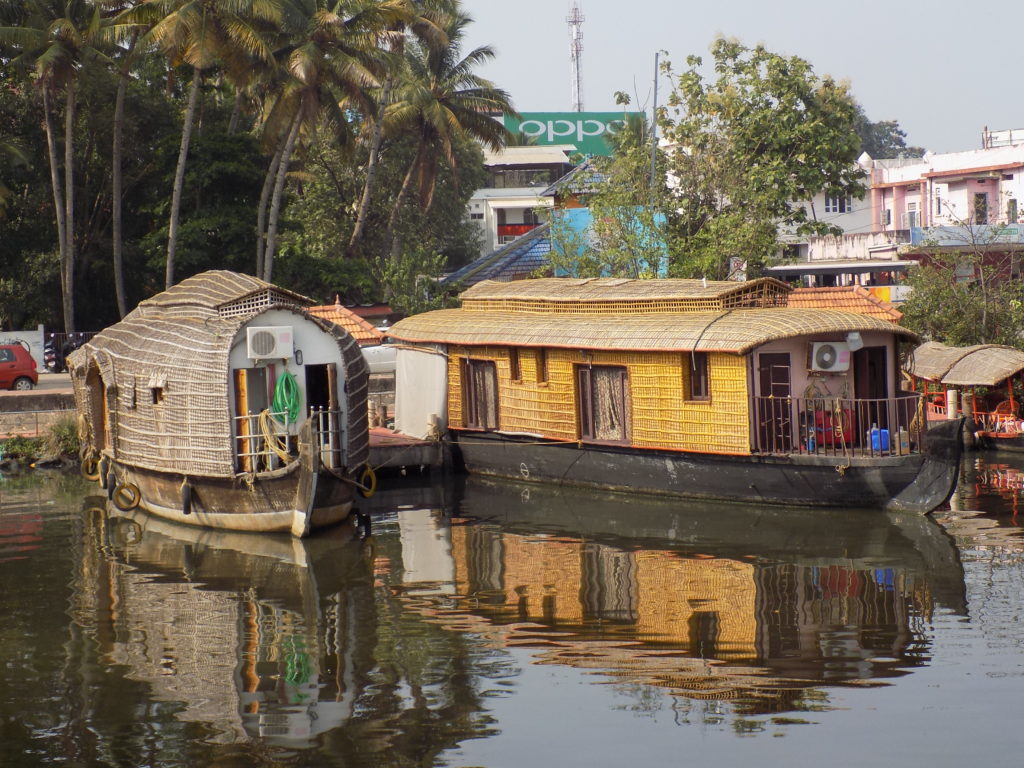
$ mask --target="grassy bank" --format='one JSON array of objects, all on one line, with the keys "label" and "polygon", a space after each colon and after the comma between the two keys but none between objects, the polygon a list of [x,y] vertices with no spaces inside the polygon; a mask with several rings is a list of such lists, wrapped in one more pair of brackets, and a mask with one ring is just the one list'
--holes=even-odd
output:
[{"label": "grassy bank", "polygon": [[13,436],[0,441],[0,469],[8,469],[39,464],[50,464],[77,461],[80,444],[77,429],[77,421],[72,415],[52,423],[40,437]]}]

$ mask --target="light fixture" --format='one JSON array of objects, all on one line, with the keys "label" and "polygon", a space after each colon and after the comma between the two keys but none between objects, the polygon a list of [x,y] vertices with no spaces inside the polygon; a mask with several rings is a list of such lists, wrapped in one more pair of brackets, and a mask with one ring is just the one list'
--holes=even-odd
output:
[{"label": "light fixture", "polygon": [[865,345],[859,331],[850,331],[845,338],[848,346],[851,351],[855,351],[860,349]]}]

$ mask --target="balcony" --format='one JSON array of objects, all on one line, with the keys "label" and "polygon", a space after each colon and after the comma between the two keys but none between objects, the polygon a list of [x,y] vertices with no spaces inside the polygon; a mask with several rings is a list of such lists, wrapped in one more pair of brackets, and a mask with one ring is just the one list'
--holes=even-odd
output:
[{"label": "balcony", "polygon": [[499,238],[512,238],[521,236],[536,228],[539,223],[533,223],[527,224],[501,224],[497,226],[497,233]]},{"label": "balcony", "polygon": [[805,454],[834,457],[904,455],[921,451],[926,420],[918,415],[921,399],[919,395],[914,394],[885,399],[801,398],[754,397],[754,452],[769,454]]}]

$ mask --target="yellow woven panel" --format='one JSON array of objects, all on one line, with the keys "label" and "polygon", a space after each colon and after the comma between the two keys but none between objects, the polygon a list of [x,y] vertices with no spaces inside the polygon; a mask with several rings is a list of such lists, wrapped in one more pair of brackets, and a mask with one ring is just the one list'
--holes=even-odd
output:
[{"label": "yellow woven panel", "polygon": [[575,371],[577,365],[624,365],[629,372],[631,443],[638,446],[705,452],[746,453],[750,451],[747,383],[745,358],[727,353],[708,353],[710,399],[706,401],[685,401],[687,361],[685,355],[674,353],[626,353],[556,349],[546,350],[548,381],[537,382],[537,351],[519,350],[521,380],[512,381],[508,347],[452,347],[449,358],[449,419],[452,426],[464,426],[461,381],[461,361],[469,355],[472,359],[493,360],[497,369],[499,397],[499,428],[503,431],[536,434],[547,438],[570,441],[579,439]]},{"label": "yellow woven panel", "polygon": [[655,637],[660,641],[678,642],[687,645],[689,641],[691,620],[697,610],[716,614],[717,624],[715,658],[750,659],[757,657],[757,592],[753,565],[728,559],[682,559],[671,553],[656,551],[639,551],[637,557],[638,629],[645,637]]}]

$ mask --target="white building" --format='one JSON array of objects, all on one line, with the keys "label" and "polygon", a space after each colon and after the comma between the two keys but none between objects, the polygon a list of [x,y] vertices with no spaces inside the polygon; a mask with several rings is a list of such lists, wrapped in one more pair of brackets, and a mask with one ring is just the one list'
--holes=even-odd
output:
[{"label": "white building", "polygon": [[792,263],[769,268],[768,273],[787,279],[799,275],[812,284],[867,284],[882,300],[899,301],[906,297],[898,277],[913,263],[904,257],[910,251],[983,245],[988,248],[1024,247],[1024,228],[1021,224],[1020,200],[1024,199],[1024,130],[985,133],[993,138],[984,148],[952,153],[926,153],[924,157],[876,160],[865,154],[858,159],[868,191],[864,199],[816,197],[805,206],[809,217],[841,228],[842,236],[806,237],[784,233],[785,255]]},{"label": "white building", "polygon": [[551,208],[553,198],[540,196],[550,185],[568,172],[573,167],[568,155],[576,150],[574,145],[553,145],[549,146],[509,146],[498,152],[485,151],[485,163],[489,176],[488,184],[474,193],[468,204],[468,215],[480,228],[483,239],[481,255],[487,254],[531,230],[543,221],[544,217],[537,214],[538,208]]}]

